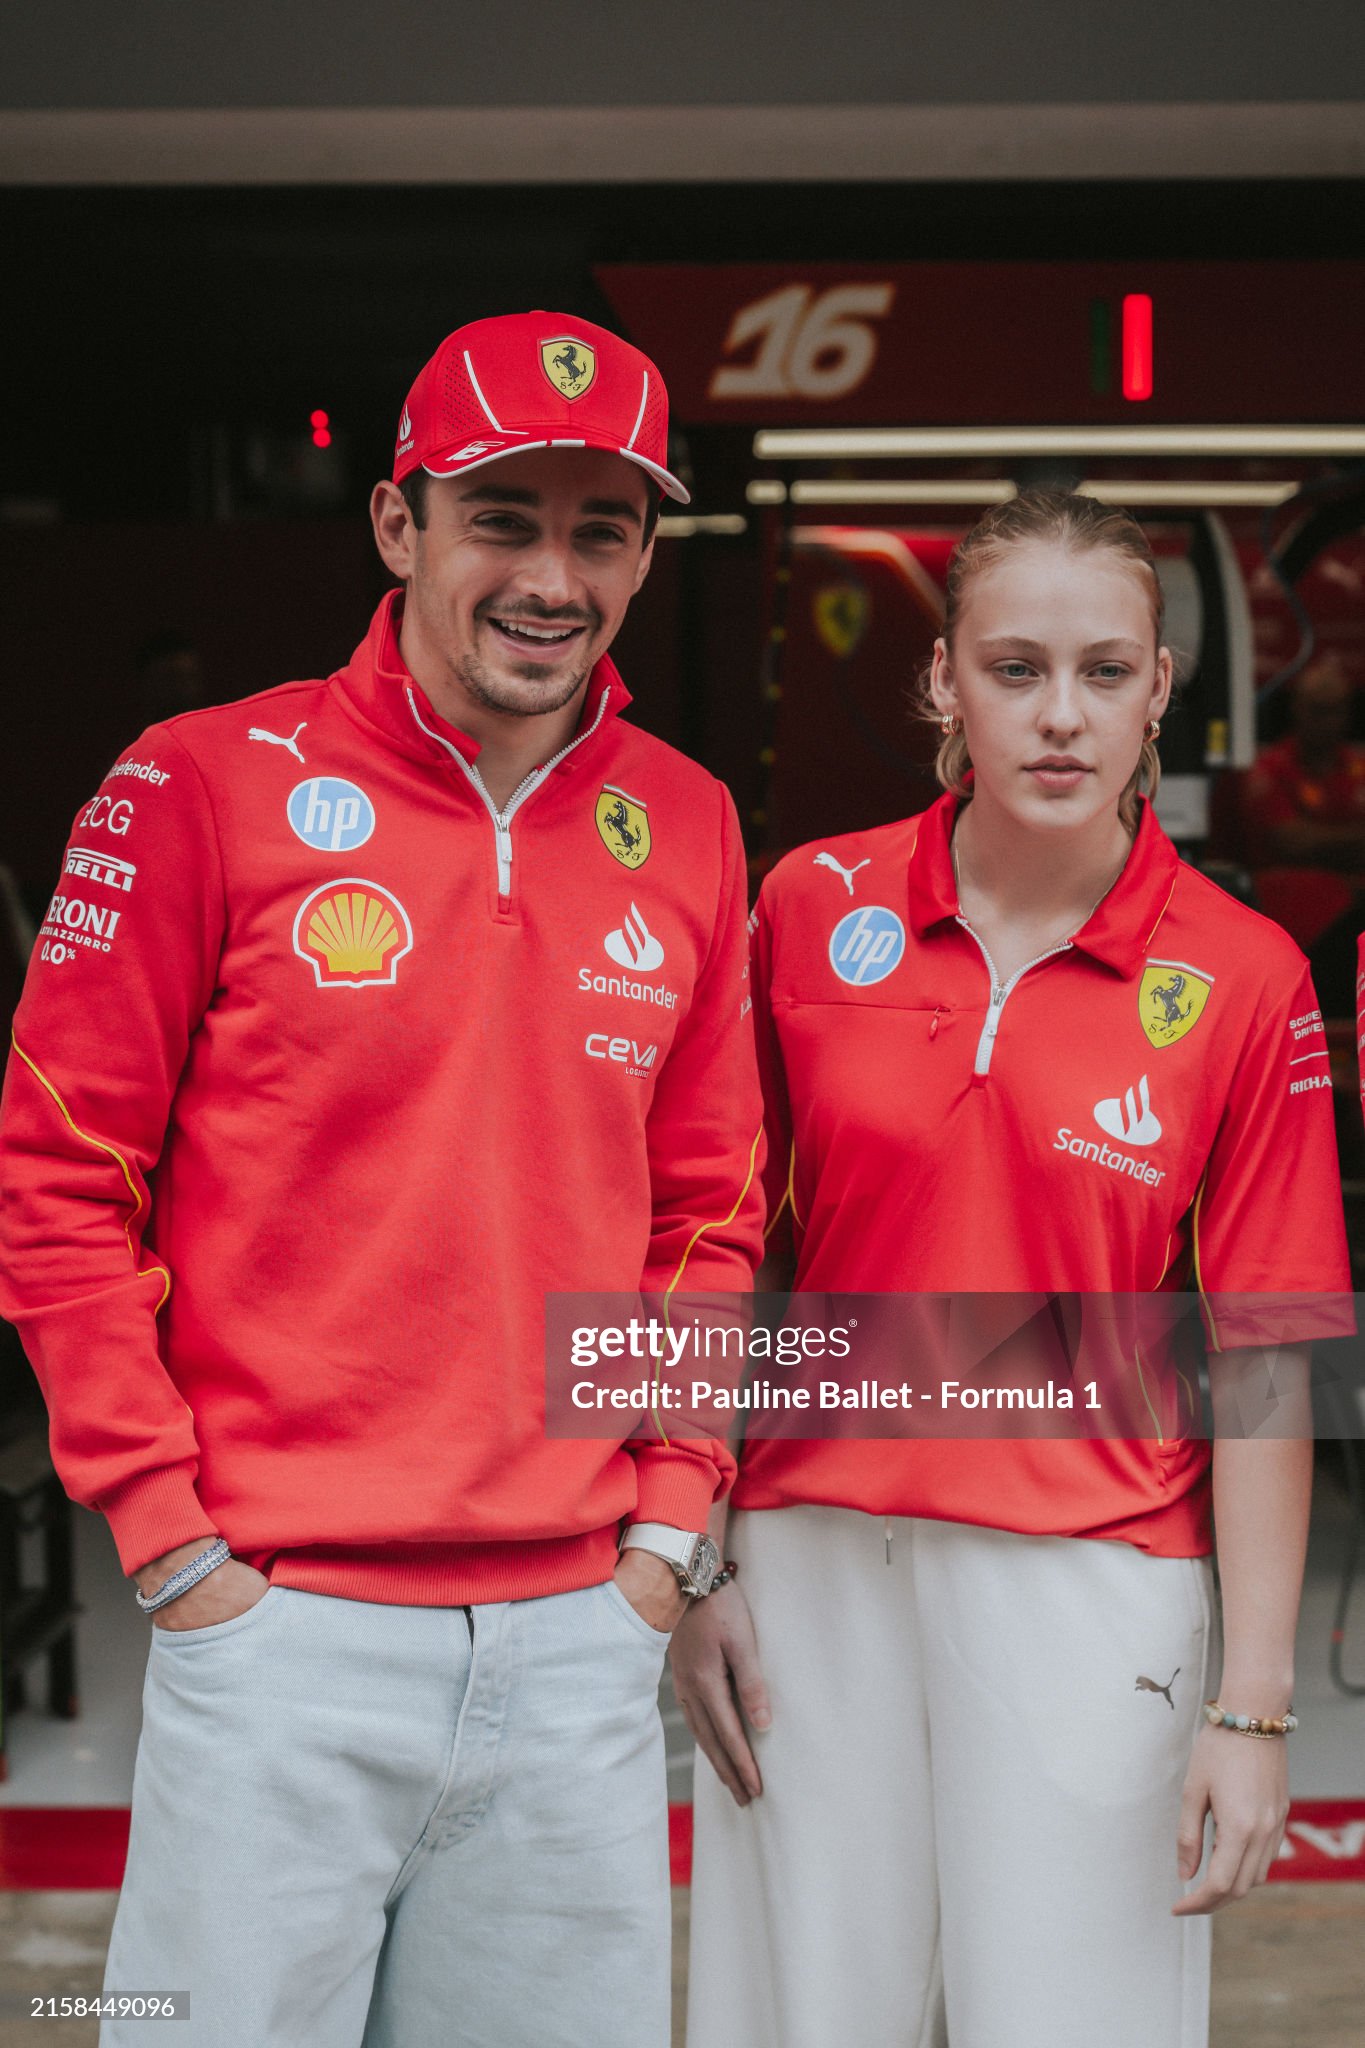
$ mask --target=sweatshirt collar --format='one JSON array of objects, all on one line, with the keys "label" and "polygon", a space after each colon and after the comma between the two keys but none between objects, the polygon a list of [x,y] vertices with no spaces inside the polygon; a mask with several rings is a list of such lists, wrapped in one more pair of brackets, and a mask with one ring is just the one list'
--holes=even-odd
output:
[{"label": "sweatshirt collar", "polygon": [[[335,683],[354,712],[406,755],[423,760],[448,761],[447,747],[452,747],[471,765],[482,751],[478,742],[440,716],[410,673],[398,647],[404,591],[397,589],[387,592],[374,615],[367,633],[346,666],[336,674]],[[576,737],[586,734],[600,719],[604,723],[615,717],[632,701],[610,657],[602,656],[589,678]]]},{"label": "sweatshirt collar", "polygon": [[[1123,870],[1082,928],[1073,936],[1073,946],[1123,976],[1132,976],[1140,969],[1173,893],[1180,866],[1179,857],[1146,798],[1140,804],[1139,826]],[[908,904],[911,926],[919,937],[958,916],[960,907],[951,854],[951,836],[962,800],[948,793],[922,815],[909,859]]]}]

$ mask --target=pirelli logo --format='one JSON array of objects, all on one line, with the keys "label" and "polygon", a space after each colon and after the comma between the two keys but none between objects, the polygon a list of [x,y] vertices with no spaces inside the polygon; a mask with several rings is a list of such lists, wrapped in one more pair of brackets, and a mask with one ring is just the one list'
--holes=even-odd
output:
[{"label": "pirelli logo", "polygon": [[130,893],[137,870],[134,864],[101,852],[74,846],[66,851],[65,874],[96,882],[124,893]]}]

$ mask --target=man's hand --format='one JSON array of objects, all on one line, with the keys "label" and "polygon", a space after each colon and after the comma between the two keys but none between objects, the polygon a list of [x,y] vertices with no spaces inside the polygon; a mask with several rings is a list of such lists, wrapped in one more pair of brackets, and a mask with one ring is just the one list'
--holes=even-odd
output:
[{"label": "man's hand", "polygon": [[1215,1828],[1214,1847],[1203,1884],[1171,1909],[1176,1916],[1210,1913],[1264,1882],[1279,1846],[1289,1809],[1286,1744],[1283,1738],[1260,1740],[1205,1726],[1197,1736],[1185,1782],[1178,1839],[1178,1868],[1182,1881],[1192,1879],[1200,1862],[1206,1813],[1212,1812]]},{"label": "man's hand", "polygon": [[[237,1559],[228,1559],[195,1585],[152,1616],[153,1626],[171,1632],[205,1627],[237,1617],[255,1605],[269,1588],[269,1580],[254,1568]],[[200,1539],[180,1547],[139,1569],[134,1575],[140,1592],[150,1598],[175,1572],[211,1547],[210,1542]]]},{"label": "man's hand", "polygon": [[675,1573],[664,1559],[642,1549],[632,1549],[620,1553],[614,1575],[616,1584],[628,1602],[648,1625],[661,1633],[670,1633],[677,1625],[688,1605],[688,1597],[682,1593]]},{"label": "man's hand", "polygon": [[762,1778],[745,1730],[745,1721],[756,1731],[771,1725],[771,1709],[758,1661],[755,1633],[747,1602],[735,1581],[696,1603],[678,1630],[670,1652],[676,1696],[691,1732],[739,1806],[744,1807],[762,1792]]}]

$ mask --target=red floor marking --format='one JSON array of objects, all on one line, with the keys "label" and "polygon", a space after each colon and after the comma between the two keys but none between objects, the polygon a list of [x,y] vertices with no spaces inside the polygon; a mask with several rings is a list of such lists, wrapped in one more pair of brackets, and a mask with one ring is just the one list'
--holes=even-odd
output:
[{"label": "red floor marking", "polygon": [[690,1885],[693,1842],[693,1809],[691,1803],[669,1805],[669,1842],[671,1881],[674,1886]]},{"label": "red floor marking", "polygon": [[[115,1889],[121,1883],[127,1850],[129,1815],[127,1807],[0,1808],[0,1891]],[[1365,1881],[1365,1800],[1297,1800],[1292,1807],[1285,1843],[1271,1873],[1272,1881]],[[690,1884],[693,1840],[693,1811],[690,1803],[669,1806],[670,1874],[674,1885]]]},{"label": "red floor marking", "polygon": [[1271,1881],[1365,1881],[1365,1800],[1300,1800],[1293,1802],[1284,1843],[1269,1874]]},{"label": "red floor marking", "polygon": [[122,1882],[129,1832],[128,1807],[12,1808],[0,1808],[0,1891],[116,1889]]}]

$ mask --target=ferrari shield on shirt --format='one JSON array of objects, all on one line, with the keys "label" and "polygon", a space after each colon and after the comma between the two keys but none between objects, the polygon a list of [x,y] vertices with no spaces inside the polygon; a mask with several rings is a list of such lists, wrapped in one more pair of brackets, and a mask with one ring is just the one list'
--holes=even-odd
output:
[{"label": "ferrari shield on shirt", "polygon": [[[1078,934],[1003,982],[960,912],[949,846],[958,800],[947,796],[921,816],[791,853],[766,880],[754,920],[754,1001],[768,1125],[767,1202],[794,1234],[799,1290],[919,1293],[1056,1290],[1124,1296],[1197,1288],[1215,1350],[1348,1334],[1353,1327],[1326,1038],[1306,964],[1290,938],[1182,862],[1147,804],[1122,875]],[[1207,1443],[1155,1434],[1142,1440],[858,1442],[751,1438],[733,1498],[748,1509],[808,1502],[972,1522],[1025,1532],[1117,1538],[1169,1556],[1207,1551]]]},{"label": "ferrari shield on shirt", "polygon": [[398,654],[394,594],[344,670],[153,727],[119,760],[77,818],[17,1015],[3,1111],[3,1309],[18,1325],[51,1407],[54,1461],[72,1496],[107,1513],[127,1571],[214,1530],[280,1585],[382,1601],[467,1604],[568,1591],[609,1577],[621,1517],[699,1528],[733,1466],[710,1440],[547,1441],[544,1426],[546,1291],[665,1289],[671,1284],[747,1289],[759,1245],[758,1094],[748,1017],[743,854],[732,800],[710,774],[618,717],[629,698],[610,660],[593,671],[577,736],[496,811],[475,770],[477,746],[437,716]]}]

